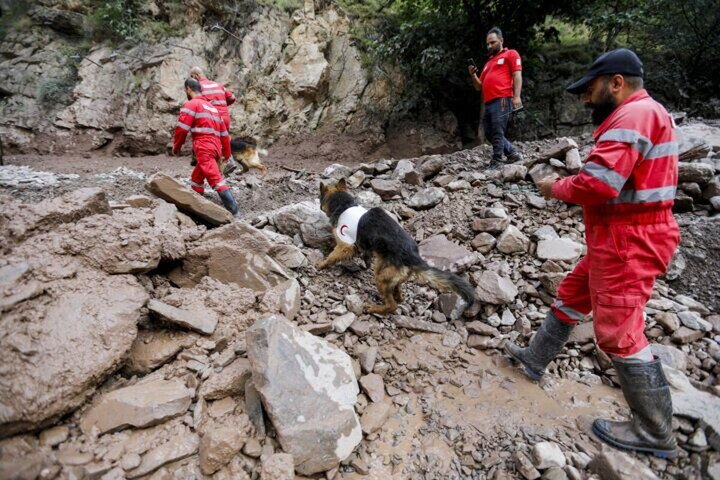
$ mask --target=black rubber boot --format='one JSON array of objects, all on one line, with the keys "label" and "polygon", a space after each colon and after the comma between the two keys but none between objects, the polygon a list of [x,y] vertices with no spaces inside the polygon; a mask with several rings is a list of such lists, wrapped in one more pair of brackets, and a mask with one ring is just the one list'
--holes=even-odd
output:
[{"label": "black rubber boot", "polygon": [[593,422],[593,432],[603,441],[617,448],[649,453],[662,458],[675,458],[677,445],[672,429],[672,403],[670,389],[658,358],[652,361],[626,360],[615,357],[613,363],[618,375],[624,396],[631,410],[632,417],[630,421],[620,422],[598,419]]},{"label": "black rubber boot", "polygon": [[238,205],[231,192],[229,188],[218,193],[222,202],[224,206],[234,217],[238,217],[239,213],[239,209]]},{"label": "black rubber boot", "polygon": [[228,162],[225,166],[222,172],[224,176],[228,176],[230,174],[238,168],[238,164],[237,163],[231,155]]},{"label": "black rubber boot", "polygon": [[543,376],[546,367],[557,355],[561,350],[569,338],[570,333],[574,326],[566,324],[560,321],[551,311],[547,315],[541,326],[532,339],[528,347],[522,348],[510,342],[505,343],[505,352],[514,360],[518,362],[522,365],[527,376],[538,382]]}]

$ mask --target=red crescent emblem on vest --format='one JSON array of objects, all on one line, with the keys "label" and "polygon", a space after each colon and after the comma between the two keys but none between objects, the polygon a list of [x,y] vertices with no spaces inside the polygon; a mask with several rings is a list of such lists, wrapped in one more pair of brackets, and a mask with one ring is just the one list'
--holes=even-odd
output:
[{"label": "red crescent emblem on vest", "polygon": [[348,228],[348,225],[343,224],[340,228],[340,235],[343,236],[345,235],[344,230],[344,229]]}]

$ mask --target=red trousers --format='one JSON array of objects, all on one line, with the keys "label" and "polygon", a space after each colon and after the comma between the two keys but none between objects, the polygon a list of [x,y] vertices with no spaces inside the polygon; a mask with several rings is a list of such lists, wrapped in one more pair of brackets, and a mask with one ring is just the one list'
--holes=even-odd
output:
[{"label": "red trousers", "polygon": [[197,163],[191,174],[191,188],[200,194],[204,193],[204,181],[206,180],[215,191],[220,192],[228,189],[224,179],[218,167],[218,163],[219,157],[217,153],[200,149],[195,151],[196,155]]},{"label": "red trousers", "polygon": [[559,286],[557,298],[552,307],[554,313],[561,322],[575,324],[592,311],[596,340],[600,349],[609,354],[624,357],[637,353],[649,344],[644,334],[645,321],[644,308],[651,296],[656,277],[665,272],[679,243],[680,237],[679,229],[674,219],[668,222],[651,224],[629,224],[589,225],[586,230],[587,254]]}]

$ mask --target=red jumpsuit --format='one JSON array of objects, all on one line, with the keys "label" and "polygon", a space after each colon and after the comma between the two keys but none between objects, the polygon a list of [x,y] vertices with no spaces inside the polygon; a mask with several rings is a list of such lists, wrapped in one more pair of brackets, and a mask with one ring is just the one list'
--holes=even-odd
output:
[{"label": "red jumpsuit", "polygon": [[221,117],[225,123],[228,133],[230,128],[230,120],[228,106],[233,104],[236,99],[232,93],[222,85],[210,80],[203,76],[199,81],[201,86],[203,96],[214,106],[218,109]]},{"label": "red jumpsuit", "polygon": [[229,134],[218,110],[207,101],[203,95],[196,95],[193,99],[187,102],[182,106],[174,136],[173,152],[179,152],[189,131],[192,136],[193,150],[196,156],[197,163],[191,175],[191,188],[202,195],[204,191],[204,180],[206,180],[215,191],[220,192],[227,189],[224,179],[217,166],[217,161],[231,155]]},{"label": "red jumpsuit", "polygon": [[644,333],[644,308],[652,293],[655,277],[665,272],[679,243],[680,233],[671,211],[674,201],[678,177],[678,147],[672,118],[662,106],[651,98],[644,89],[634,93],[607,118],[594,132],[595,144],[578,175],[567,177],[556,182],[552,189],[553,197],[583,206],[586,229],[587,254],[559,286],[558,295],[552,307],[557,319],[573,325],[592,311],[597,344],[604,352],[622,357],[633,355],[649,345]]}]

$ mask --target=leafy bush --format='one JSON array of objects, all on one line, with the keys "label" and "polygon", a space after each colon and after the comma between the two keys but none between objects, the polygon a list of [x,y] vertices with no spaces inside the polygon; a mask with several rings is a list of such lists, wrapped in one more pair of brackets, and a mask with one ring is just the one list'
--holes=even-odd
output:
[{"label": "leafy bush", "polygon": [[109,38],[117,41],[130,40],[134,39],[138,30],[139,4],[139,0],[94,0],[95,6],[93,12],[90,16],[91,33],[93,38],[99,41]]}]

